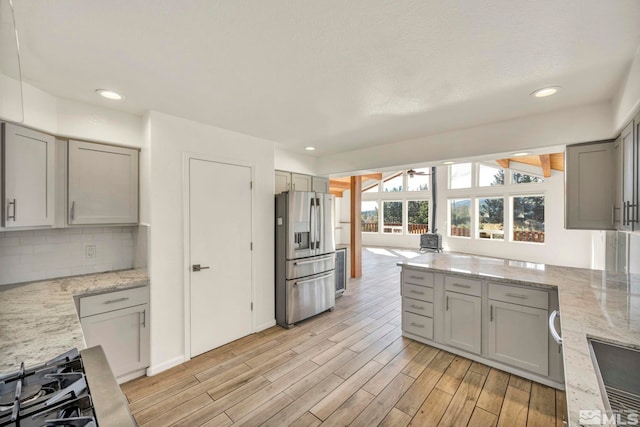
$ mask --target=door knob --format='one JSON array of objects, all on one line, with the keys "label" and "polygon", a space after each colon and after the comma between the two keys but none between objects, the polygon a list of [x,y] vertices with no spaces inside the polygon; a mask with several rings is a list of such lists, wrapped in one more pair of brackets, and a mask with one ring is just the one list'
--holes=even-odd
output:
[{"label": "door knob", "polygon": [[211,268],[208,266],[202,266],[199,264],[196,264],[192,265],[192,271],[195,272]]}]

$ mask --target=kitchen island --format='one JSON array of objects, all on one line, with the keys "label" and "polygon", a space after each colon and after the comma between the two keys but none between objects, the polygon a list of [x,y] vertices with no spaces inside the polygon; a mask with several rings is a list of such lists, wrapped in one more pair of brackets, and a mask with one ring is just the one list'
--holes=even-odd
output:
[{"label": "kitchen island", "polygon": [[557,289],[561,316],[561,330],[568,417],[569,425],[578,425],[580,410],[601,410],[605,408],[590,353],[587,337],[592,337],[619,344],[640,348],[640,276],[614,275],[601,271],[565,267],[460,254],[436,254],[428,254],[420,263],[402,262],[397,264],[405,269],[426,271],[513,284],[518,286],[545,289]]},{"label": "kitchen island", "polygon": [[146,269],[134,269],[56,279],[23,284],[9,285],[0,288],[0,374],[15,371],[22,360],[26,366],[33,366],[50,359],[72,348],[85,349],[86,345],[74,299],[74,297],[126,289],[148,285],[149,277]]}]

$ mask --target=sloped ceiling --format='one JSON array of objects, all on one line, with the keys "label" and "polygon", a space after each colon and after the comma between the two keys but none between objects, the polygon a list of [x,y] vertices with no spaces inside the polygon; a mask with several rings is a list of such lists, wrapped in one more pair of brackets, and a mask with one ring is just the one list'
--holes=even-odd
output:
[{"label": "sloped ceiling", "polygon": [[[186,0],[182,1],[122,0],[22,0],[14,2],[22,51],[24,80],[57,96],[136,113],[155,110],[282,143],[286,148],[300,151],[309,144],[317,147],[314,155],[323,156],[461,128],[612,99],[624,79],[640,41],[640,2],[636,0],[444,1],[328,0],[324,1],[252,0]],[[127,98],[119,104],[97,98],[94,92],[98,87],[121,91]],[[539,100],[528,96],[534,89],[549,85],[563,86],[558,96]]]}]

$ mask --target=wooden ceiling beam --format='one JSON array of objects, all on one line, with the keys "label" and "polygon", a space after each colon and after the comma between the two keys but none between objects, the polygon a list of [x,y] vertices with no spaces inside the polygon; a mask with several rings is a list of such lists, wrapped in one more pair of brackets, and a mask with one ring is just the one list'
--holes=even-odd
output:
[{"label": "wooden ceiling beam", "polygon": [[371,179],[376,180],[382,180],[382,173],[375,173],[371,174],[365,174],[360,176],[364,179],[363,180]]},{"label": "wooden ceiling beam", "polygon": [[338,198],[342,198],[343,197],[343,193],[342,191],[334,190],[330,190],[330,192],[328,192]]},{"label": "wooden ceiling beam", "polygon": [[348,182],[339,181],[332,179],[330,181],[330,188],[337,189],[342,189],[346,190],[351,188],[351,184],[352,183]]},{"label": "wooden ceiling beam", "polygon": [[539,155],[540,163],[543,171],[543,175],[546,179],[547,178],[551,177],[551,161],[550,156],[549,154]]},{"label": "wooden ceiling beam", "polygon": [[495,161],[502,167],[505,168],[509,168],[510,163],[510,159],[499,159]]}]

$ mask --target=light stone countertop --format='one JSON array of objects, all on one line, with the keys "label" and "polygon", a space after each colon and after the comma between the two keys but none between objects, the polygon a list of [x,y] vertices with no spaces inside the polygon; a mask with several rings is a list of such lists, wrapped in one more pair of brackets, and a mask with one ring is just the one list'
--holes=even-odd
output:
[{"label": "light stone countertop", "polygon": [[4,286],[0,287],[0,375],[16,371],[20,366],[20,362],[24,361],[26,367],[42,363],[76,346],[80,351],[86,347],[73,296],[94,294],[148,285],[149,279],[146,269],[135,269],[48,280],[30,283]]},{"label": "light stone countertop", "polygon": [[545,288],[557,288],[561,318],[561,335],[563,339],[563,355],[569,426],[578,426],[579,411],[596,409],[604,412],[604,405],[588,346],[587,337],[594,337],[640,349],[640,276],[617,275],[595,270],[573,268],[461,254],[432,253],[422,257],[419,263],[401,262],[397,265],[431,271],[476,276],[494,281]]}]

